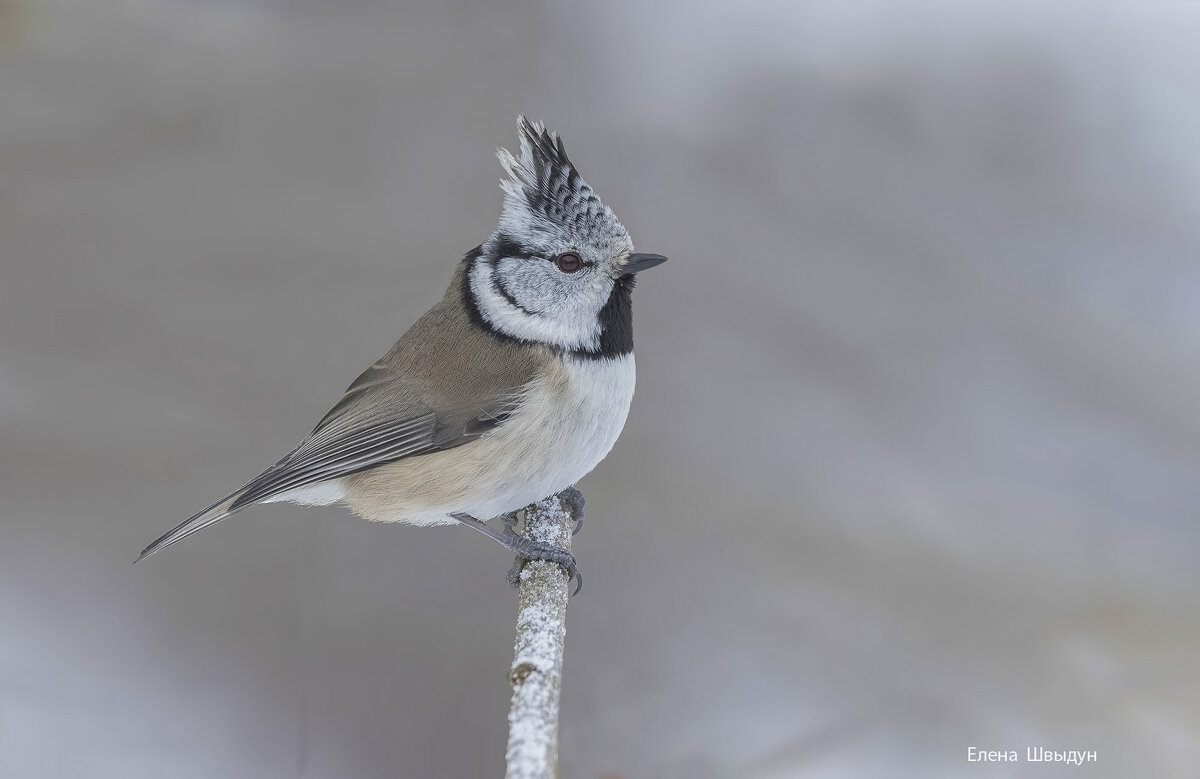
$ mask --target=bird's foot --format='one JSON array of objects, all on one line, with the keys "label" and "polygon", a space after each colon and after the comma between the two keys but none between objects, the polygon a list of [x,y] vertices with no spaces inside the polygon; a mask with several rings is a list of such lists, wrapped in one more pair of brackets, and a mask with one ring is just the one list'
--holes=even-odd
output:
[{"label": "bird's foot", "polygon": [[501,520],[506,534],[511,536],[516,535],[515,527],[520,521],[518,517],[519,511],[520,510],[501,515]]},{"label": "bird's foot", "polygon": [[512,587],[518,587],[520,583],[520,574],[528,562],[540,560],[554,563],[562,567],[568,577],[568,584],[575,581],[575,587],[570,594],[573,596],[578,594],[582,587],[582,577],[578,569],[575,557],[571,552],[548,543],[535,541],[519,536],[513,536],[514,543],[508,547],[517,554],[512,567],[506,576]]},{"label": "bird's foot", "polygon": [[[568,583],[573,581],[577,584],[570,595],[577,595],[582,587],[582,580],[574,555],[566,550],[548,543],[535,541],[510,532],[506,533],[496,530],[476,518],[464,513],[454,513],[449,515],[461,523],[478,531],[498,542],[516,554],[516,559],[507,579],[514,587],[518,586],[520,573],[528,562],[536,560],[543,560],[557,564],[568,574]],[[506,529],[510,526],[506,522]]]},{"label": "bird's foot", "polygon": [[571,486],[558,493],[558,497],[565,503],[567,508],[575,519],[575,525],[572,531],[572,536],[576,535],[581,531],[584,521],[586,501],[581,491],[575,487]]}]

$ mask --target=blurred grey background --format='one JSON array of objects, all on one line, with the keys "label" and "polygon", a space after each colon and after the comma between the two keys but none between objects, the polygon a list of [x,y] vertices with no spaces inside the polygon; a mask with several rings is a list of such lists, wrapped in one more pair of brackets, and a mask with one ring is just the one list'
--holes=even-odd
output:
[{"label": "blurred grey background", "polygon": [[[503,582],[511,557],[467,529],[372,526],[336,509],[259,506],[136,567],[129,564],[146,543],[293,447],[351,380],[441,294],[456,260],[489,233],[501,203],[494,147],[513,144],[516,113],[545,119],[642,248],[673,259],[643,279],[635,296],[640,384],[626,432],[609,459],[584,481],[590,523],[575,543],[589,586],[570,608],[560,756],[563,777],[723,777],[1194,776],[1200,761],[1200,261],[1200,4],[811,2],[401,3],[319,0],[1,0],[0,5],[0,777],[494,777],[502,774],[515,595]],[[1096,765],[968,764],[967,747],[1096,750]]]}]

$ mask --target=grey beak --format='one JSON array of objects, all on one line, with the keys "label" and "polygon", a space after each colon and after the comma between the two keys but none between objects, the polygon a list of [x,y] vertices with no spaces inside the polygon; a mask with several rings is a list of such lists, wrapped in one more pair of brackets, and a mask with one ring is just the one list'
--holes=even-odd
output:
[{"label": "grey beak", "polygon": [[656,266],[666,262],[668,258],[660,254],[648,253],[634,253],[629,255],[628,262],[622,267],[622,275],[631,275]]}]

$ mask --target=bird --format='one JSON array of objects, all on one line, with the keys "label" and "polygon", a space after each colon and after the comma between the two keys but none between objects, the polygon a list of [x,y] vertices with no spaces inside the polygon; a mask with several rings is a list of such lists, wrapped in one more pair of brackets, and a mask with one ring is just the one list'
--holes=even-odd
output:
[{"label": "bird", "polygon": [[[388,352],[358,376],[298,446],[254,478],[153,541],[140,553],[139,561],[254,504],[284,502],[306,505],[341,504],[365,520],[425,526],[463,524],[487,535],[516,552],[519,558],[558,562],[581,585],[574,557],[564,550],[517,536],[511,530],[511,517],[523,507],[556,493],[581,501],[573,486],[609,454],[624,427],[635,388],[631,296],[637,274],[668,260],[663,254],[637,253],[627,230],[569,160],[560,136],[521,115],[516,122],[520,153],[496,150],[504,172],[501,214],[491,235],[458,261],[445,294],[401,336]],[[509,517],[503,533],[485,523],[496,516]]]}]

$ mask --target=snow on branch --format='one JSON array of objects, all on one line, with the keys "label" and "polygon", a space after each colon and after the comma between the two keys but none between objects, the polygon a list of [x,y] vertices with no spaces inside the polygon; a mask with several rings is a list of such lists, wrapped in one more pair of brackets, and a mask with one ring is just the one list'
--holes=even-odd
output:
[{"label": "snow on branch", "polygon": [[[563,568],[555,563],[544,561],[527,562],[519,576],[519,609],[517,619],[514,658],[509,675],[513,690],[509,719],[509,737],[506,755],[508,779],[553,779],[557,774],[559,705],[565,637],[565,622],[569,583]],[[554,495],[525,508],[525,538],[548,543],[569,551],[574,523],[570,502]]]}]

